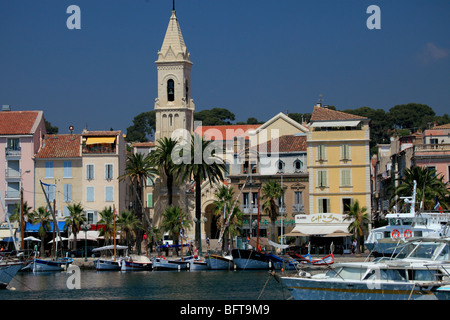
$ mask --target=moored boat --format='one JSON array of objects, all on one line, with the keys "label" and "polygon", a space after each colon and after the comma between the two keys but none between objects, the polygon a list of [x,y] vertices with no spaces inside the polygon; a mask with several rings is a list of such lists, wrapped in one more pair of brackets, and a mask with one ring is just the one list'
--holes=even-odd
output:
[{"label": "moored boat", "polygon": [[190,265],[189,261],[193,258],[191,257],[186,257],[182,259],[167,259],[164,257],[154,257],[152,261],[153,269],[153,270],[158,271],[171,271],[188,270]]},{"label": "moored boat", "polygon": [[28,268],[34,272],[43,272],[62,271],[66,269],[72,262],[73,264],[73,260],[74,259],[66,257],[68,258],[59,258],[54,260],[50,259],[42,259],[34,258],[30,263]]},{"label": "moored boat", "polygon": [[206,261],[209,269],[214,270],[233,270],[234,266],[233,265],[233,257],[231,256],[224,256],[213,254],[208,254],[206,258]]},{"label": "moored boat", "polygon": [[401,252],[407,252],[404,258],[391,259],[383,258],[368,262],[351,262],[335,264],[325,273],[320,273],[312,275],[302,271],[297,275],[281,277],[281,279],[290,291],[295,300],[316,300],[320,299],[329,300],[408,300],[412,299],[441,300],[450,300],[450,251],[449,246],[450,238],[442,239],[411,241],[408,245],[397,249]]},{"label": "moored boat", "polygon": [[0,262],[0,289],[4,289],[8,286],[10,282],[23,266],[23,262],[2,262],[4,261]]},{"label": "moored boat", "polygon": [[138,257],[127,257],[122,260],[121,265],[121,270],[124,271],[151,271],[153,267],[152,266],[152,261],[151,261],[146,257],[140,256],[136,256]]},{"label": "moored boat", "polygon": [[95,260],[94,263],[96,270],[101,271],[120,271],[121,269],[123,257],[119,257],[118,259],[115,254],[116,250],[127,250],[128,248],[127,246],[111,245],[107,246],[106,246],[93,249],[92,252],[107,252],[113,250],[114,250],[114,255],[111,256],[111,258],[100,258]]},{"label": "moored boat", "polygon": [[201,259],[191,259],[189,262],[189,270],[192,271],[204,271],[209,269],[206,261]]},{"label": "moored boat", "polygon": [[230,252],[232,253],[233,261],[237,269],[244,270],[265,270],[270,268],[270,260],[267,254],[251,249],[234,249]]}]

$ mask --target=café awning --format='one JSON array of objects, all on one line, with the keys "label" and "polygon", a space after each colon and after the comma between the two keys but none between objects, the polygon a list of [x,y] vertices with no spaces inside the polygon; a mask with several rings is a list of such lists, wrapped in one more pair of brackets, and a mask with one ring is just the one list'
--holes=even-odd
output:
[{"label": "caf\u00e9 awning", "polygon": [[114,137],[88,137],[86,140],[86,145],[99,144],[110,144],[114,143],[116,138]]},{"label": "caf\u00e9 awning", "polygon": [[310,126],[313,127],[356,127],[362,121],[356,120],[352,120],[354,121],[319,121],[315,122]]},{"label": "caf\u00e9 awning", "polygon": [[297,224],[294,228],[290,233],[286,234],[286,236],[326,236],[330,237],[337,236],[345,236],[350,235],[343,230],[347,230],[347,225],[339,224]]}]

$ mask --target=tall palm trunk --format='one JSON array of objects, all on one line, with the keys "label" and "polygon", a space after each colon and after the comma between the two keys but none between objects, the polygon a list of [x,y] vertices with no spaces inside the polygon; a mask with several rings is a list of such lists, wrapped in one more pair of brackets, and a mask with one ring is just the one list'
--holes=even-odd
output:
[{"label": "tall palm trunk", "polygon": [[199,204],[201,204],[201,179],[198,177],[194,177],[195,181],[195,204],[196,202],[195,211],[195,216],[197,220],[196,224],[195,225],[195,234],[197,246],[199,253],[200,255],[202,250],[201,245],[201,208]]}]

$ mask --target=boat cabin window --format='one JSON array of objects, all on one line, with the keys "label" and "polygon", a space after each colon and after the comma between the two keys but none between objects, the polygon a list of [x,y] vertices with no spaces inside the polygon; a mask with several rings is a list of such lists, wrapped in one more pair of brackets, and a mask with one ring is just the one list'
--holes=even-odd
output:
[{"label": "boat cabin window", "polygon": [[440,252],[436,258],[436,260],[443,261],[449,261],[450,259],[450,249],[448,244],[446,244],[442,250]]},{"label": "boat cabin window", "polygon": [[439,244],[437,243],[421,243],[410,253],[409,258],[430,259],[432,258],[436,250],[439,246]]},{"label": "boat cabin window", "polygon": [[406,271],[403,269],[372,269],[367,275],[364,279],[365,280],[376,280],[395,281],[406,281]]},{"label": "boat cabin window", "polygon": [[385,231],[384,234],[384,238],[390,238],[391,236],[391,231]]},{"label": "boat cabin window", "polygon": [[416,216],[416,225],[427,225],[428,219],[423,217],[418,216],[417,218]]},{"label": "boat cabin window", "polygon": [[338,270],[334,276],[330,276],[330,277],[347,280],[361,280],[367,271],[367,268],[343,267]]},{"label": "boat cabin window", "polygon": [[396,226],[400,226],[401,224],[401,219],[396,218],[393,218],[389,219],[389,225]]},{"label": "boat cabin window", "polygon": [[403,219],[402,222],[403,225],[412,225],[413,223],[413,219]]},{"label": "boat cabin window", "polygon": [[442,275],[435,270],[408,270],[408,275],[410,280],[421,281],[436,281],[442,279]]}]

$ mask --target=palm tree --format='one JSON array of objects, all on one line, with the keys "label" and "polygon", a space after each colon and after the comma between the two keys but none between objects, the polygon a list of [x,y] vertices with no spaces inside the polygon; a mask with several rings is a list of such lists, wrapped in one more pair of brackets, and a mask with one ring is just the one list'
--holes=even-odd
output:
[{"label": "palm tree", "polygon": [[73,204],[68,206],[69,214],[70,215],[65,218],[65,228],[71,228],[71,231],[74,236],[73,240],[72,241],[72,246],[73,250],[76,250],[77,239],[77,235],[80,230],[82,225],[86,222],[86,216],[84,212],[82,211],[84,210],[80,202],[77,204]]},{"label": "palm tree", "polygon": [[190,145],[189,154],[183,154],[187,150],[185,149],[180,150],[181,158],[184,159],[182,163],[177,165],[176,169],[180,170],[183,180],[187,181],[192,177],[195,183],[195,217],[197,221],[195,228],[195,238],[196,244],[199,249],[199,254],[202,255],[201,240],[201,183],[208,178],[210,185],[224,179],[223,174],[227,170],[223,160],[219,158],[215,155],[213,141],[209,141],[205,140],[197,134],[193,133],[191,137],[191,141]]},{"label": "palm tree", "polygon": [[156,148],[150,155],[150,161],[153,166],[158,169],[159,174],[166,177],[166,184],[168,192],[168,206],[171,206],[173,203],[173,185],[175,177],[174,167],[175,166],[172,160],[172,153],[174,149],[177,144],[177,140],[170,138],[165,137],[157,140]]},{"label": "palm tree", "polygon": [[[141,153],[132,153],[128,155],[125,169],[125,173],[119,177],[120,181],[129,178],[134,188],[137,201],[135,212],[137,219],[144,225],[144,208],[142,200],[143,198],[143,188],[145,180],[149,178],[153,180],[157,171],[153,167],[150,160],[150,155],[145,156]],[[136,244],[137,249],[139,255],[141,252],[141,241],[139,241],[142,237],[142,228],[138,228],[135,232],[137,236],[136,238],[139,239]]]},{"label": "palm tree", "polygon": [[420,204],[423,200],[423,210],[433,210],[436,199],[439,201],[444,208],[448,209],[448,205],[446,199],[450,193],[447,188],[447,184],[443,182],[443,175],[438,176],[435,169],[431,169],[426,167],[414,166],[415,167],[405,169],[403,178],[397,179],[402,183],[395,188],[390,200],[395,200],[396,198],[405,196],[407,197],[411,196],[415,180],[417,183],[416,194],[416,201]]},{"label": "palm tree", "polygon": [[119,231],[121,235],[121,240],[125,240],[127,244],[129,251],[131,251],[131,244],[136,238],[137,234],[137,230],[141,230],[143,229],[141,220],[137,219],[137,217],[131,212],[127,210],[123,210],[117,220],[117,226]]},{"label": "palm tree", "polygon": [[[217,218],[217,226],[219,230],[223,229],[230,214],[234,204],[234,192],[233,188],[225,185],[221,185],[217,190],[215,195],[217,199],[214,203],[214,211]],[[222,250],[225,250],[227,241],[225,240],[227,233],[230,239],[237,234],[237,227],[242,226],[242,213],[239,208],[237,201],[233,211],[233,212],[226,230],[224,230],[223,237],[222,246]]]},{"label": "palm tree", "polygon": [[278,202],[282,195],[282,189],[280,183],[277,181],[268,181],[262,188],[262,197],[263,203],[262,208],[269,216],[271,223],[271,240],[276,242],[275,227],[275,223],[278,217],[279,211]]},{"label": "palm tree", "polygon": [[43,254],[45,249],[44,248],[44,241],[47,236],[47,231],[51,231],[50,221],[51,223],[52,219],[50,212],[47,208],[43,207],[39,207],[38,209],[33,211],[31,217],[30,221],[31,219],[32,224],[40,224],[40,226],[38,230],[38,235],[40,236],[41,240],[41,251],[40,249],[41,254]]},{"label": "palm tree", "polygon": [[22,227],[21,231],[26,229],[26,223],[32,222],[31,221],[32,211],[32,207],[28,207],[27,201],[26,201],[24,202],[23,203],[23,221],[21,221],[21,216],[20,203],[17,203],[14,208],[14,212],[10,217],[10,221],[13,222],[17,222],[22,224],[21,229]]},{"label": "palm tree", "polygon": [[357,199],[353,204],[348,207],[348,211],[344,217],[344,221],[349,220],[352,222],[349,224],[348,231],[353,233],[357,242],[357,253],[359,253],[360,244],[365,232],[367,231],[367,227],[369,223],[369,218],[366,207],[360,207],[359,201]]},{"label": "palm tree", "polygon": [[104,237],[105,241],[105,245],[109,244],[114,233],[114,222],[115,216],[113,210],[111,206],[107,207],[105,207],[99,214],[101,218],[97,223],[97,225],[101,224],[105,227],[104,228],[100,228],[99,235]]},{"label": "palm tree", "polygon": [[180,207],[176,206],[170,206],[163,212],[162,217],[161,228],[167,232],[169,232],[169,236],[177,243],[180,236],[180,232],[183,227],[184,231],[189,230],[192,225],[192,222],[187,214]]}]

